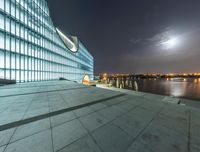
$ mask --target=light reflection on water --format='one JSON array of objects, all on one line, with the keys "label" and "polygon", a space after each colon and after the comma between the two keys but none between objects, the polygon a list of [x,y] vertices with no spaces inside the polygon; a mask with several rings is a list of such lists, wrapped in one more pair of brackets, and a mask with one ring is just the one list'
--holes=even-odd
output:
[{"label": "light reflection on water", "polygon": [[[177,97],[187,98],[192,99],[199,100],[200,102],[200,78],[192,79],[194,78],[180,79],[172,79],[169,78],[165,79],[145,79],[137,80],[139,91],[146,92],[148,92],[163,95],[167,95]],[[125,87],[126,89],[126,86]]]}]

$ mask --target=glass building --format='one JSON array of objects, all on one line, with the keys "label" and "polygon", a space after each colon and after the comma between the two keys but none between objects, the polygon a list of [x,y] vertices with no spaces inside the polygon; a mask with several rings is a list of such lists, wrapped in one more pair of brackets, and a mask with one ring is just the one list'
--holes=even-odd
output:
[{"label": "glass building", "polygon": [[49,14],[49,11],[47,3],[45,0],[0,0],[0,78],[4,79],[15,80],[18,82],[25,82],[36,81],[51,80],[60,78],[60,77],[79,82],[82,82],[85,75],[87,75],[92,81],[93,77],[93,60],[94,60],[91,54],[87,50],[81,42],[75,37],[64,34],[58,29],[54,26]]}]

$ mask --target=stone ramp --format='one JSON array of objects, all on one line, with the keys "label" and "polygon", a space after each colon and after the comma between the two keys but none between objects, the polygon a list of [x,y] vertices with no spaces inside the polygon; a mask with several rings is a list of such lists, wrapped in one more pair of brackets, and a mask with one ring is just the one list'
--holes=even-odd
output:
[{"label": "stone ramp", "polygon": [[[193,108],[179,105],[163,101],[164,97],[152,96],[148,97],[129,94],[101,89],[94,87],[86,87],[77,83],[67,82],[65,84],[55,81],[54,84],[57,88],[55,91],[45,92],[49,85],[50,89],[51,82],[40,83],[36,84],[23,84],[26,86],[13,86],[14,89],[22,87],[29,87],[29,94],[4,97],[0,97],[0,152],[26,152],[30,151],[37,152],[161,152],[196,152],[200,151],[200,134],[199,130],[200,126],[200,110]],[[35,93],[31,94],[31,88],[40,87],[43,93]],[[78,89],[68,89],[75,85]],[[5,88],[8,92],[13,88]],[[7,126],[10,123],[15,123],[15,125]],[[38,117],[41,119],[36,119]],[[28,121],[30,119],[33,121]]]}]

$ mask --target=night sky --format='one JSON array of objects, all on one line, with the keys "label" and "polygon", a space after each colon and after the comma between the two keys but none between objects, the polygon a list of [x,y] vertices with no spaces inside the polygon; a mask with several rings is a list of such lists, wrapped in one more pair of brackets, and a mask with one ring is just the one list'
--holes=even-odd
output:
[{"label": "night sky", "polygon": [[[104,72],[113,73],[175,73],[196,72],[200,72],[200,0],[47,0],[54,25],[66,33],[77,36],[84,45],[85,45],[95,58],[95,73],[98,74]],[[177,43],[171,47],[165,44],[172,39],[176,39]]]}]

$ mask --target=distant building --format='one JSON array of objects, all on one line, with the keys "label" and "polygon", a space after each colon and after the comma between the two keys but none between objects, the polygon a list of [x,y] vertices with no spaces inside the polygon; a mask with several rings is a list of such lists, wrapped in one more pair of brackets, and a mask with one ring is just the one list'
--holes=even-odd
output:
[{"label": "distant building", "polygon": [[89,76],[90,80],[93,80],[93,67],[94,61],[93,57],[87,50],[84,46],[76,37],[63,34],[61,31],[54,27],[54,25],[50,17],[47,2],[44,0],[0,0],[0,78],[14,80],[18,82],[40,81],[57,79],[61,77],[67,79],[79,82],[82,82],[85,75]]}]

